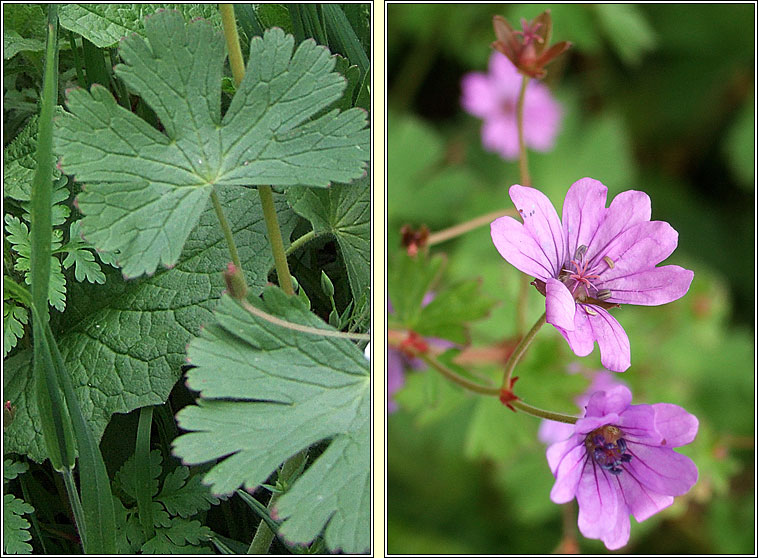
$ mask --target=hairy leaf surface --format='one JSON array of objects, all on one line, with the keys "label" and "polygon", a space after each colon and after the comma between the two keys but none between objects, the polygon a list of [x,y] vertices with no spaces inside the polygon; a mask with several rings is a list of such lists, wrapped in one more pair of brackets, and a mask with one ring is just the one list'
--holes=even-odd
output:
[{"label": "hairy leaf surface", "polygon": [[165,135],[119,105],[105,87],[93,86],[90,92],[80,89],[69,90],[67,106],[71,113],[57,120],[56,145],[63,170],[88,186],[78,198],[84,236],[101,251],[120,251],[119,263],[128,278],[153,273],[160,263],[171,267],[177,260],[186,240],[208,202],[211,190],[235,185],[312,186],[327,187],[331,181],[348,182],[363,175],[370,150],[365,110],[353,109],[343,112],[333,110],[314,120],[308,118],[340,98],[346,80],[333,70],[335,61],[328,51],[308,39],[293,52],[294,39],[275,28],[250,41],[249,66],[226,114],[221,116],[221,85],[225,48],[223,38],[204,20],[185,25],[179,12],[161,12],[147,19],[145,26],[147,41],[135,34],[124,39],[119,49],[125,64],[116,66],[115,73],[152,107],[165,130]]},{"label": "hairy leaf surface", "polygon": [[[186,407],[176,416],[180,427],[193,432],[175,439],[175,453],[191,464],[227,457],[211,469],[204,479],[215,493],[228,493],[243,485],[249,489],[259,486],[285,460],[319,441],[331,439],[329,446],[279,500],[276,507],[278,518],[284,520],[280,532],[286,540],[296,543],[310,543],[325,527],[325,540],[330,549],[352,553],[365,552],[369,547],[370,488],[369,381],[368,362],[355,344],[347,340],[294,331],[252,315],[226,295],[215,312],[216,321],[205,328],[200,336],[191,342],[188,351],[189,361],[198,367],[188,372],[188,386],[200,391],[199,405]],[[269,288],[264,293],[264,301],[253,301],[264,310],[290,321],[324,329],[330,328],[314,315],[295,297],[288,297],[277,289]]]},{"label": "hairy leaf surface", "polygon": [[[214,212],[208,207],[186,244],[181,260],[174,269],[158,271],[153,277],[125,282],[114,272],[106,269],[108,290],[96,285],[73,283],[70,288],[71,310],[62,315],[57,327],[57,339],[83,409],[95,436],[99,439],[113,412],[125,413],[142,406],[163,403],[181,373],[187,342],[212,315],[213,304],[224,288],[222,272],[229,260],[229,254]],[[272,263],[258,196],[253,190],[231,187],[221,197],[235,237],[251,291],[261,293]],[[4,394],[18,409],[14,420],[5,432],[5,451],[26,454],[37,462],[46,458],[35,401],[31,387],[31,351],[23,351],[4,362]],[[297,218],[277,194],[277,210],[285,239],[289,237]]]},{"label": "hairy leaf surface", "polygon": [[338,243],[347,270],[353,297],[357,300],[370,285],[370,260],[371,256],[370,235],[370,179],[366,177],[350,185],[336,184],[326,190],[318,190],[294,187],[289,189],[287,193],[288,200],[296,212],[309,220],[317,234],[326,233],[333,234]]}]

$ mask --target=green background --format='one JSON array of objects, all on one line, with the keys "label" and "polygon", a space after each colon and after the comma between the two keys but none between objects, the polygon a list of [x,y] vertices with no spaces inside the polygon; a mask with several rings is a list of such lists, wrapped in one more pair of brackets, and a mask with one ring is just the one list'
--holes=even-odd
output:
[{"label": "green background", "polygon": [[[693,286],[683,299],[661,307],[625,307],[614,313],[631,338],[632,368],[618,377],[632,387],[635,404],[665,401],[682,406],[701,420],[696,442],[680,450],[697,463],[701,476],[694,488],[671,507],[639,525],[633,519],[631,540],[622,553],[748,553],[754,551],[754,315],[755,304],[754,47],[754,5],[392,5],[387,6],[388,96],[388,216],[389,276],[399,255],[399,229],[404,223],[439,230],[495,210],[512,208],[506,189],[519,180],[517,166],[481,149],[480,122],[460,108],[460,81],[465,72],[486,70],[493,39],[491,17],[499,13],[515,24],[550,7],[553,18],[553,41],[570,40],[575,46],[549,66],[545,82],[565,109],[562,128],[551,153],[529,152],[532,181],[560,208],[567,189],[577,179],[590,175],[609,187],[609,199],[626,189],[644,190],[652,199],[653,219],[668,221],[679,233],[679,248],[667,261],[695,270]],[[457,391],[431,372],[412,372],[397,398],[402,409],[388,417],[388,549],[390,553],[547,553],[576,536],[582,552],[607,552],[601,542],[582,538],[576,530],[575,503],[557,507],[548,499],[553,480],[536,434],[539,420],[509,411],[496,401]],[[480,279],[482,295],[498,301],[487,319],[472,324],[472,346],[487,348],[517,335],[516,304],[522,276],[499,256],[485,227],[431,249],[446,255],[447,263],[438,291],[462,279]],[[574,397],[588,386],[587,372],[600,368],[598,350],[582,360],[574,356],[556,330],[547,325],[518,368],[517,394],[539,407],[575,414]],[[545,302],[534,290],[527,290],[526,327],[539,317]],[[496,379],[502,375],[502,364],[480,364],[474,372]],[[390,280],[390,297],[397,296],[400,282]]]}]

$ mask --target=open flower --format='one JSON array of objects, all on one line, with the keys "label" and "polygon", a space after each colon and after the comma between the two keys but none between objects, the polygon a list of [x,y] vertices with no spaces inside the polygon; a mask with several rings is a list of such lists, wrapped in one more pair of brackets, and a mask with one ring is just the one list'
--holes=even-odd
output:
[{"label": "open flower", "polygon": [[[484,120],[482,128],[482,142],[485,149],[500,154],[504,159],[511,160],[518,158],[519,148],[516,110],[522,78],[512,63],[504,56],[498,52],[493,52],[489,61],[489,74],[474,72],[465,75],[462,80],[462,106],[469,113]],[[538,151],[547,151],[551,149],[558,131],[561,117],[561,106],[554,100],[548,88],[539,82],[530,82],[527,86],[524,102],[524,140],[527,146]]]},{"label": "open flower", "polygon": [[688,291],[694,273],[675,265],[655,266],[673,253],[678,241],[678,234],[667,222],[651,221],[650,199],[645,193],[632,190],[620,193],[606,209],[607,188],[597,180],[585,178],[573,183],[564,200],[562,223],[548,198],[536,189],[515,185],[508,191],[523,220],[523,224],[510,217],[500,217],[491,224],[492,239],[499,253],[511,264],[523,272],[536,278],[535,285],[546,298],[546,320],[558,329],[577,356],[585,356],[591,353],[597,340],[603,367],[620,373],[630,367],[630,348],[627,334],[607,310],[620,304],[659,305],[679,299]]},{"label": "open flower", "polygon": [[639,523],[672,504],[675,497],[686,493],[697,481],[699,471],[691,459],[671,449],[688,444],[694,439],[698,429],[698,419],[677,405],[662,403],[651,405],[631,405],[631,391],[623,385],[610,390],[595,393],[588,401],[584,417],[575,423],[573,434],[566,440],[551,445],[547,450],[548,464],[556,479],[550,495],[552,501],[561,504],[576,498],[579,507],[578,526],[583,536],[602,540],[608,549],[615,550],[628,543],[630,528],[630,513]]},{"label": "open flower", "polygon": [[[577,406],[583,412],[593,394],[602,391],[608,391],[618,386],[625,384],[617,379],[617,375],[605,370],[601,370],[593,375],[592,381],[589,387],[580,395],[574,399]],[[538,439],[545,444],[550,444],[565,440],[574,433],[574,425],[562,422],[545,419],[543,419],[538,430]]]}]

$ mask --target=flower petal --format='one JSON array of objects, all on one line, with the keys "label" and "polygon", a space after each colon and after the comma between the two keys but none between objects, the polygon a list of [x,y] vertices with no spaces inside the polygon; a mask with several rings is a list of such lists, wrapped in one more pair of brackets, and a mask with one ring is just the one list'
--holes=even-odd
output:
[{"label": "flower petal", "polygon": [[[610,315],[607,310],[593,305],[592,309],[597,315],[588,315],[588,321],[592,329],[593,337],[597,341],[601,356],[601,364],[610,371],[623,372],[631,365],[630,344],[625,331],[615,318]],[[578,309],[577,314],[582,313]]]},{"label": "flower petal", "polygon": [[387,393],[388,401],[387,406],[388,412],[392,412],[396,411],[398,407],[393,398],[394,393],[400,389],[404,384],[405,380],[403,360],[400,352],[391,348],[387,348]]},{"label": "flower petal", "polygon": [[602,288],[611,290],[611,295],[607,302],[654,306],[671,302],[684,296],[688,291],[694,276],[694,272],[675,265],[667,265],[607,280],[603,277]]},{"label": "flower petal", "polygon": [[480,118],[487,118],[492,115],[497,114],[500,110],[499,99],[489,77],[485,74],[477,72],[467,73],[462,79],[461,84],[462,91],[461,104],[464,109],[471,114]]},{"label": "flower petal", "polygon": [[550,497],[553,502],[557,504],[567,503],[574,499],[576,492],[587,458],[587,454],[584,445],[580,440],[578,444],[575,438],[572,439],[574,446],[568,453],[567,452],[557,464],[557,469],[553,472],[556,478],[556,482],[551,490]]},{"label": "flower petal", "polygon": [[519,157],[518,138],[517,125],[515,117],[504,114],[499,114],[486,120],[482,127],[482,142],[484,147],[489,151],[497,153],[507,160],[513,160]]},{"label": "flower petal", "polygon": [[627,506],[638,522],[644,521],[656,513],[669,506],[673,503],[675,497],[657,493],[640,484],[638,480],[627,471],[619,475],[619,480]]},{"label": "flower petal", "polygon": [[514,185],[509,189],[510,196],[524,222],[524,227],[535,240],[543,251],[547,259],[552,265],[551,277],[557,277],[559,272],[566,260],[565,255],[565,243],[562,226],[555,209],[549,199],[541,192],[533,188]]},{"label": "flower petal", "polygon": [[665,403],[652,404],[655,414],[655,429],[660,434],[663,439],[662,445],[669,447],[677,447],[688,444],[693,441],[698,431],[699,426],[699,422],[696,417],[677,405]]},{"label": "flower petal", "polygon": [[628,507],[622,503],[622,498],[619,496],[619,504],[616,508],[616,517],[611,523],[612,527],[602,534],[601,539],[605,545],[610,550],[616,550],[626,545],[628,542],[630,534],[630,523]]},{"label": "flower petal", "polygon": [[632,460],[624,464],[625,474],[630,474],[645,487],[657,493],[665,495],[676,496],[684,494],[697,482],[698,474],[697,467],[691,459],[666,447],[654,447],[643,444],[627,441],[628,452],[632,455]]},{"label": "flower petal", "polygon": [[538,431],[538,438],[541,442],[549,445],[552,444],[563,441],[573,435],[574,431],[574,426],[571,424],[546,419],[541,421]]},{"label": "flower petal", "polygon": [[564,235],[567,241],[567,254],[569,259],[573,258],[578,246],[583,245],[588,247],[587,259],[592,257],[591,249],[592,239],[606,215],[606,206],[607,188],[600,182],[591,178],[583,178],[573,183],[566,195],[563,206],[562,219]]},{"label": "flower petal", "polygon": [[549,90],[541,83],[534,81],[530,81],[527,90],[524,105],[524,141],[530,147],[539,151],[547,151],[552,149],[560,124],[562,113],[561,106],[553,99]]},{"label": "flower petal", "polygon": [[619,513],[618,506],[624,506],[623,501],[620,501],[618,488],[614,479],[589,458],[586,463],[577,488],[576,497],[579,508],[578,519],[578,526],[581,533],[588,538],[602,538],[607,533],[613,530]]},{"label": "flower petal", "polygon": [[608,257],[615,263],[611,269],[605,262],[597,262],[601,267],[602,271],[601,278],[603,282],[636,272],[650,269],[668,257],[676,248],[678,241],[678,234],[668,223],[660,221],[654,221],[636,224],[619,235],[609,243],[604,252],[597,254],[602,258]]},{"label": "flower petal", "polygon": [[581,357],[589,355],[594,350],[594,338],[586,311],[580,306],[575,310],[573,330],[566,330],[556,326],[556,327],[566,340],[572,350],[576,355]]},{"label": "flower petal", "polygon": [[599,262],[605,253],[607,245],[620,234],[637,223],[650,221],[651,215],[651,204],[649,196],[643,192],[631,190],[620,193],[614,198],[606,212],[605,217],[588,246],[591,247],[591,253],[588,249],[588,256],[593,257]]},{"label": "flower petal", "polygon": [[613,414],[621,414],[629,407],[632,397],[631,391],[625,385],[619,385],[607,391],[597,392],[591,396],[587,404],[585,417],[602,417]]},{"label": "flower petal", "polygon": [[570,331],[574,329],[576,306],[576,302],[567,287],[561,282],[556,279],[550,278],[546,281],[546,321],[555,326]]},{"label": "flower petal", "polygon": [[553,265],[533,237],[522,224],[510,217],[506,216],[497,219],[491,223],[491,236],[494,244],[501,256],[509,263],[526,274],[545,281],[553,276]]}]

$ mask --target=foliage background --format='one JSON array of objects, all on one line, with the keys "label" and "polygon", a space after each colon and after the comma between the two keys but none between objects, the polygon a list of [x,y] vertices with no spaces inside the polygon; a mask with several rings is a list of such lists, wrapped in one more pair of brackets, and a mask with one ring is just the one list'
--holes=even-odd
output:
[{"label": "foliage background", "polygon": [[[631,386],[636,403],[674,402],[698,416],[701,427],[696,441],[682,451],[697,461],[700,482],[673,506],[640,525],[633,521],[631,541],[623,553],[748,553],[754,551],[754,436],[755,182],[754,5],[387,5],[388,95],[388,221],[389,275],[398,255],[400,226],[426,224],[433,232],[500,208],[512,208],[506,189],[518,180],[518,166],[481,149],[480,121],[460,109],[460,79],[468,71],[486,71],[493,36],[491,17],[499,13],[514,23],[552,9],[554,42],[567,39],[575,44],[568,54],[549,66],[546,82],[565,109],[564,122],[553,152],[529,154],[532,180],[559,208],[571,182],[588,175],[609,187],[609,200],[620,191],[637,188],[651,195],[654,219],[668,221],[679,233],[679,248],[668,261],[696,270],[689,295],[674,303],[658,308],[627,307],[615,314],[630,336],[633,366],[619,378]],[[393,553],[545,553],[553,550],[576,530],[574,503],[561,507],[548,500],[552,481],[534,417],[513,414],[495,401],[445,388],[432,372],[413,373],[397,397],[402,409],[388,418],[388,552]],[[473,325],[473,346],[493,345],[517,334],[515,306],[521,275],[500,258],[485,227],[431,249],[448,257],[444,284],[481,277],[483,294],[499,302],[486,320]],[[598,350],[584,360],[574,356],[554,329],[546,327],[516,370],[518,394],[537,406],[574,414],[573,398],[589,384],[582,374],[565,372],[599,369]],[[529,290],[526,317],[527,328],[540,315],[543,298]],[[601,542],[577,538],[582,552],[607,552]],[[502,365],[492,364],[478,370],[495,378],[502,374]]]}]

